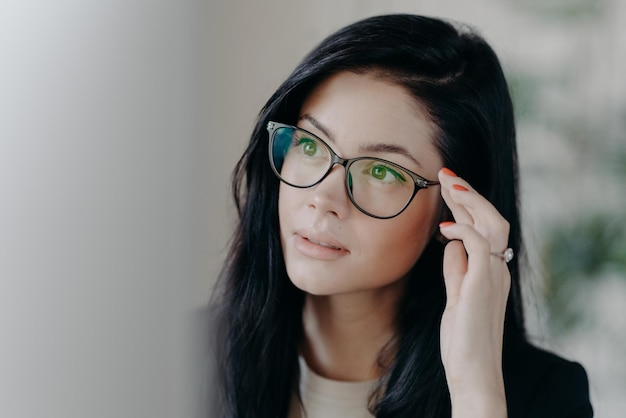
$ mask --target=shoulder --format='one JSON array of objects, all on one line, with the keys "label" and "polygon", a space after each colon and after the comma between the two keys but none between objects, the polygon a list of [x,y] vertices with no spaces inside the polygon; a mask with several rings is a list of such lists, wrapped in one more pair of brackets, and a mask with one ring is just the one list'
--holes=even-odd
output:
[{"label": "shoulder", "polygon": [[594,416],[589,397],[589,388],[587,375],[583,367],[578,363],[566,360],[552,353],[536,347],[522,340],[518,340],[508,344],[505,352],[503,365],[507,400],[509,407],[509,418],[561,417],[566,418],[585,418]]}]

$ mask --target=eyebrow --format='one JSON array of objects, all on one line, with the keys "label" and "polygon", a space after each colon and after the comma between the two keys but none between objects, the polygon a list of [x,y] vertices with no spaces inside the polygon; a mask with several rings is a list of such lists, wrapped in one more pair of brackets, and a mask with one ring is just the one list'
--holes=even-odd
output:
[{"label": "eyebrow", "polygon": [[331,132],[312,116],[309,114],[305,114],[299,118],[298,121],[305,120],[312,124],[315,128],[322,132],[331,142],[336,142],[334,138],[334,136]]},{"label": "eyebrow", "polygon": [[397,154],[402,155],[408,158],[420,167],[422,166],[408,151],[405,147],[398,145],[394,144],[378,143],[363,145],[359,146],[359,151],[365,153],[369,152],[388,153],[393,153]]},{"label": "eyebrow", "polygon": [[[409,152],[405,147],[397,144],[377,143],[370,143],[368,144],[359,146],[359,152],[364,153],[372,152],[373,153],[392,153],[402,155],[408,158],[420,167],[422,166]],[[312,116],[309,114],[305,114],[298,119],[298,121],[305,120],[312,124],[317,129],[323,133],[330,141],[334,143],[336,142],[333,134],[322,124]]]}]

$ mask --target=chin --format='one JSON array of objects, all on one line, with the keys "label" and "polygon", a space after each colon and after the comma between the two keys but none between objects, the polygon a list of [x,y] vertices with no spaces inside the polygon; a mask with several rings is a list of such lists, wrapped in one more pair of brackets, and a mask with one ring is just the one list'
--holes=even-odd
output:
[{"label": "chin", "polygon": [[320,279],[318,275],[312,275],[309,270],[308,274],[300,274],[296,273],[292,274],[288,273],[289,280],[296,287],[307,294],[318,296],[329,296],[339,294],[348,293],[352,291],[343,280],[333,277],[329,277],[326,275],[324,279]]},{"label": "chin", "polygon": [[403,279],[391,280],[389,282],[372,284],[368,286],[363,283],[355,283],[343,278],[334,277],[321,280],[319,278],[308,275],[288,274],[290,282],[299,289],[307,294],[318,296],[329,296],[353,294],[364,292],[380,290],[384,289],[395,283],[401,282]]},{"label": "chin", "polygon": [[[326,296],[336,294],[338,289],[334,286],[332,284],[321,281],[317,279],[309,278],[298,277],[297,275],[288,275],[290,280],[292,284],[300,290],[308,294],[319,296]],[[291,277],[297,277],[294,279]]]}]

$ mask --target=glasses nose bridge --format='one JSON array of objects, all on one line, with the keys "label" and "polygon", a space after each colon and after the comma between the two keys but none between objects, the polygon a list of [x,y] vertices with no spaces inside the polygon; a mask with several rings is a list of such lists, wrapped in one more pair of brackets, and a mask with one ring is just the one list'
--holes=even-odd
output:
[{"label": "glasses nose bridge", "polygon": [[348,173],[348,169],[351,161],[351,159],[347,159],[343,158],[338,155],[331,149],[330,149],[332,157],[330,166],[324,178],[328,176],[332,170],[335,165],[337,164],[341,165],[344,169],[344,173],[347,177]]},{"label": "glasses nose bridge", "polygon": [[[344,175],[346,179],[345,181],[347,182],[348,173],[348,169],[350,164],[352,160],[350,159],[345,159],[336,154],[329,146],[328,149],[330,151],[331,159],[328,169],[322,177],[316,184],[318,184],[325,180],[331,173],[333,169],[336,164],[341,165],[344,169]],[[346,186],[347,188],[347,183]]]},{"label": "glasses nose bridge", "polygon": [[333,151],[331,151],[332,155],[331,166],[330,164],[331,169],[336,164],[338,164],[344,167],[344,169],[347,169],[350,159],[345,159],[339,156]]}]

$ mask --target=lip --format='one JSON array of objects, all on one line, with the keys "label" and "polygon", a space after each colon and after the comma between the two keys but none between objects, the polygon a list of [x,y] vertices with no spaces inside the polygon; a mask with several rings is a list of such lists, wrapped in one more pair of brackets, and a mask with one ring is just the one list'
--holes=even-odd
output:
[{"label": "lip", "polygon": [[340,241],[330,234],[322,232],[302,231],[297,231],[294,235],[294,247],[302,254],[308,257],[321,260],[334,260],[349,254],[350,253]]}]

